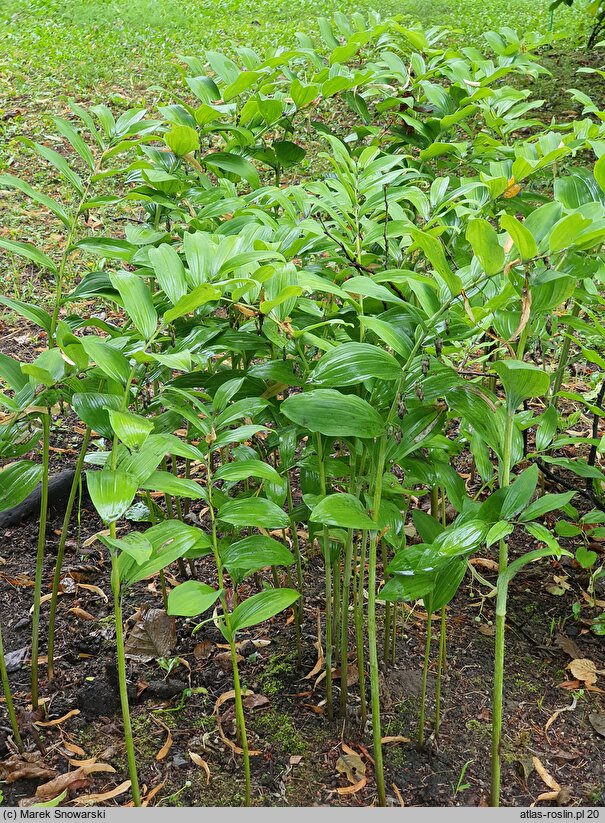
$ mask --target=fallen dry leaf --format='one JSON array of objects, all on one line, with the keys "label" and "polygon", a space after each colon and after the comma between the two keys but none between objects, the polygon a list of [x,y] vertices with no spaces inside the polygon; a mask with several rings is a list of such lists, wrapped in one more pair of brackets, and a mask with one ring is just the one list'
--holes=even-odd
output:
[{"label": "fallen dry leaf", "polygon": [[167,733],[167,737],[165,743],[157,753],[155,758],[158,762],[165,759],[173,744],[173,737],[170,728],[163,723],[159,719],[154,717],[154,721],[160,725],[165,729]]},{"label": "fallen dry leaf", "polygon": [[141,807],[148,807],[151,801],[159,792],[166,784],[166,779],[152,789],[142,798],[141,803]]},{"label": "fallen dry leaf", "polygon": [[127,780],[108,792],[85,795],[74,798],[73,802],[79,805],[98,805],[98,804],[114,798],[124,793],[129,790],[131,786],[131,780]]},{"label": "fallen dry leaf", "polygon": [[43,761],[42,756],[38,751],[21,755],[15,754],[6,759],[0,763],[0,781],[8,783],[12,783],[22,779],[34,779],[51,778],[56,776],[56,770],[45,765]]},{"label": "fallen dry leaf", "polygon": [[299,755],[291,755],[289,759],[289,764],[292,765],[297,765],[301,763],[303,759],[303,756]]},{"label": "fallen dry leaf", "polygon": [[94,621],[97,619],[91,614],[85,610],[78,607],[71,607],[68,611],[81,619],[87,621]]},{"label": "fallen dry leaf", "polygon": [[577,705],[577,699],[574,695],[572,703],[570,705],[557,710],[552,714],[545,725],[544,730],[547,740],[549,740],[548,731],[558,716],[563,713],[569,711],[574,711]]},{"label": "fallen dry leaf", "polygon": [[62,774],[47,782],[39,786],[36,790],[36,796],[39,800],[48,801],[53,799],[65,791],[68,791],[72,789],[81,788],[90,784],[88,777],[88,771],[84,768],[78,768],[72,771]]},{"label": "fallen dry leaf", "polygon": [[367,783],[367,777],[365,776],[353,785],[345,787],[337,788],[335,792],[339,795],[347,795],[354,794],[364,788]]},{"label": "fallen dry leaf", "polygon": [[403,743],[407,743],[411,742],[411,739],[403,736],[387,736],[382,738],[381,742],[385,745],[393,745]]},{"label": "fallen dry leaf", "polygon": [[175,619],[171,617],[162,609],[149,609],[135,625],[127,638],[125,649],[126,657],[139,662],[149,662],[154,659],[170,656],[176,645],[176,626]]},{"label": "fallen dry leaf", "polygon": [[[231,653],[226,651],[227,652],[222,652],[215,655],[214,661],[223,671],[228,672],[232,671],[233,665],[231,655]],[[243,655],[236,653],[237,662],[239,663],[244,660]]]},{"label": "fallen dry leaf", "polygon": [[558,794],[561,788],[557,781],[550,775],[538,757],[534,756],[532,758],[532,762],[536,771],[546,786]]},{"label": "fallen dry leaf", "polygon": [[81,588],[86,590],[91,591],[99,595],[104,601],[106,604],[108,601],[108,597],[102,589],[96,585],[83,583],[77,584],[77,588]]},{"label": "fallen dry leaf", "polygon": [[71,718],[80,714],[80,709],[73,709],[61,717],[50,721],[43,722],[39,721],[35,721],[34,725],[46,728],[49,727],[54,727],[59,725]]},{"label": "fallen dry leaf", "polygon": [[578,658],[571,661],[567,666],[574,678],[584,682],[588,685],[594,685],[597,680],[597,674],[603,673],[596,669],[596,665],[591,659],[585,658]]},{"label": "fallen dry leaf", "polygon": [[583,656],[581,651],[577,645],[572,639],[561,633],[558,633],[555,638],[555,642],[570,658],[575,659],[582,658]]},{"label": "fallen dry leaf", "polygon": [[391,783],[392,787],[395,793],[401,807],[403,808],[405,805],[403,798],[399,789],[395,783]]},{"label": "fallen dry leaf", "polygon": [[597,712],[595,713],[591,713],[588,717],[589,722],[595,731],[601,736],[605,737],[605,712]]},{"label": "fallen dry leaf", "polygon": [[345,775],[350,784],[356,784],[365,776],[366,768],[360,756],[351,750],[348,751],[353,752],[342,754],[338,759],[336,763],[336,769],[341,775]]},{"label": "fallen dry leaf", "polygon": [[201,767],[205,771],[207,779],[207,784],[209,784],[211,775],[210,769],[208,764],[201,756],[194,752],[189,751],[189,755],[192,762]]}]

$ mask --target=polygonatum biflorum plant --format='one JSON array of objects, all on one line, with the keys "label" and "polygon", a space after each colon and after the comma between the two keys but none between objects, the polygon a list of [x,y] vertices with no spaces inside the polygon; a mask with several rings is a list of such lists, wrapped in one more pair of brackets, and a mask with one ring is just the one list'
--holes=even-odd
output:
[{"label": "polygonatum biflorum plant", "polygon": [[[166,92],[154,120],[135,109],[115,118],[107,107],[72,107],[74,119],[55,122],[71,151],[68,159],[41,144],[28,143],[74,191],[71,201],[62,204],[8,174],[0,182],[53,214],[66,228],[61,258],[23,241],[0,239],[0,247],[48,272],[56,287],[48,310],[1,295],[2,304],[44,331],[49,346],[30,363],[0,355],[2,383],[0,508],[13,508],[41,482],[41,513],[34,609],[34,645],[38,648],[51,427],[59,402],[85,427],[56,560],[49,636],[49,678],[53,677],[56,600],[69,522],[82,475],[104,528],[99,535],[111,558],[121,705],[134,803],[141,803],[129,712],[122,611],[124,591],[157,574],[167,613],[216,624],[231,650],[239,748],[244,761],[246,803],[252,802],[250,762],[236,640],[237,634],[293,608],[292,630],[300,657],[306,581],[314,545],[322,557],[325,714],[346,720],[349,701],[359,699],[362,722],[370,715],[378,803],[387,802],[381,738],[379,656],[387,666],[397,660],[397,604],[421,601],[429,616],[418,737],[424,743],[427,675],[431,652],[432,614],[441,613],[435,729],[439,731],[448,611],[469,570],[496,600],[493,703],[492,804],[499,804],[506,612],[510,581],[531,561],[572,556],[595,576],[602,573],[582,536],[605,517],[600,431],[604,386],[602,303],[605,179],[603,114],[590,99],[576,122],[543,124],[529,90],[519,88],[519,77],[537,77],[542,38],[506,30],[485,34],[487,51],[443,47],[444,32],[343,15],[320,21],[321,43],[301,34],[295,48],[260,55],[248,48],[187,58],[182,93]],[[123,236],[90,234],[82,219],[91,212],[120,206],[128,217]],[[579,396],[565,384],[571,354],[590,370],[591,391]],[[473,553],[497,551],[498,580],[492,585],[470,563]],[[582,411],[594,421],[588,436],[569,431]],[[347,674],[353,653],[359,675],[358,695],[351,695]],[[17,745],[19,738],[7,680],[2,674]],[[473,461],[470,480],[458,470],[465,454]],[[37,661],[32,668],[32,701],[38,703]],[[554,533],[541,519],[561,512]],[[528,551],[519,554],[515,537],[521,531]],[[571,501],[591,509],[581,516]]]}]

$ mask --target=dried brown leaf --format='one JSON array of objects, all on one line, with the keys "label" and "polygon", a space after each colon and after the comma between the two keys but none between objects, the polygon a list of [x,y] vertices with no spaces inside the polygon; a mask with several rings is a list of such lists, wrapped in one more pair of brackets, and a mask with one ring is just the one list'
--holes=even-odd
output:
[{"label": "dried brown leaf", "polygon": [[73,771],[62,774],[47,782],[39,786],[36,790],[36,796],[39,800],[46,801],[51,800],[66,790],[80,788],[89,785],[88,772],[85,768],[78,768]]},{"label": "dried brown leaf", "polygon": [[578,658],[571,661],[567,667],[570,671],[573,677],[584,682],[588,685],[592,685],[596,684],[598,671],[595,664],[591,659],[585,658]]},{"label": "dried brown leaf", "polygon": [[205,771],[207,779],[207,785],[210,782],[211,774],[209,766],[207,762],[198,754],[189,750],[189,755],[192,762],[199,766]]},{"label": "dried brown leaf", "polygon": [[22,779],[37,779],[50,778],[56,776],[56,770],[47,766],[42,759],[42,755],[38,752],[19,754],[12,755],[0,763],[0,781],[8,783],[12,783]]},{"label": "dried brown leaf", "polygon": [[534,756],[532,758],[532,762],[536,771],[546,786],[547,786],[557,794],[562,789],[558,783],[550,774],[546,769],[538,757]]},{"label": "dried brown leaf", "polygon": [[154,659],[170,656],[176,645],[176,628],[175,619],[167,615],[163,609],[149,609],[135,625],[127,638],[125,650],[127,658],[140,662],[148,662]]},{"label": "dried brown leaf", "polygon": [[80,714],[80,710],[76,709],[73,709],[61,717],[53,720],[44,722],[36,721],[34,725],[46,728],[49,727],[54,727],[60,725],[64,722],[71,718]]},{"label": "dried brown leaf", "polygon": [[129,790],[131,786],[131,780],[127,780],[108,792],[85,795],[74,798],[74,802],[79,805],[98,805],[98,804],[114,798],[124,793]]}]

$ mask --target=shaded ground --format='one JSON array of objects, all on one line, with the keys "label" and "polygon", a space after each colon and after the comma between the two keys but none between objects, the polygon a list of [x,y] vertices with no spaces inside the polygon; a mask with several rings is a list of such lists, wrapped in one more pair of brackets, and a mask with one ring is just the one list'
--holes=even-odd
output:
[{"label": "shaded ground", "polygon": [[[596,614],[584,602],[588,574],[566,560],[527,567],[512,583],[507,640],[503,793],[503,804],[528,806],[546,787],[531,762],[536,756],[564,790],[563,805],[602,805],[605,798],[604,760],[605,742],[589,724],[588,715],[603,710],[602,677],[596,691],[569,690],[568,656],[557,643],[560,634],[576,642],[581,654],[605,669],[605,643],[588,631],[588,619]],[[305,615],[300,666],[295,652],[294,627],[286,614],[242,638],[242,681],[257,697],[249,699],[250,746],[261,753],[253,758],[254,803],[263,805],[372,804],[374,797],[371,756],[371,729],[360,729],[358,686],[352,685],[348,723],[329,723],[323,713],[321,683],[314,689],[316,678],[304,679],[316,664],[316,618],[323,582],[321,565],[308,549],[305,570]],[[163,784],[151,804],[174,805],[240,805],[243,794],[241,760],[224,740],[234,741],[233,702],[227,700],[218,710],[223,738],[214,711],[216,700],[233,686],[221,635],[211,622],[192,635],[196,620],[178,620],[176,656],[181,659],[169,676],[157,663],[129,663],[134,734],[142,784],[150,789]],[[108,557],[98,542],[86,546],[88,537],[102,527],[89,502],[83,500],[79,528],[74,516],[59,605],[56,680],[41,684],[49,720],[78,707],[81,713],[50,729],[40,729],[48,763],[60,771],[67,769],[66,742],[78,745],[88,757],[113,765],[117,773],[93,776],[94,790],[104,791],[127,779],[117,689]],[[468,578],[448,611],[448,667],[443,689],[443,721],[438,739],[430,735],[437,654],[435,640],[429,698],[428,744],[419,752],[412,741],[384,746],[390,803],[398,805],[397,790],[406,805],[484,805],[488,802],[494,602]],[[395,666],[385,667],[382,674],[383,735],[415,738],[427,615],[407,612],[403,631],[400,611]],[[4,531],[0,561],[1,619],[8,652],[28,646],[30,635],[34,547],[38,526],[35,521]],[[368,785],[350,796],[335,793],[348,784],[335,768],[343,742],[360,755],[367,769]],[[162,607],[158,579],[137,585],[127,597],[124,614],[129,623],[137,609]],[[43,593],[50,589],[60,519],[54,516],[49,524]],[[27,707],[29,688],[28,663],[10,676],[19,708]],[[36,783],[22,781],[3,787],[6,803],[15,803],[34,794]],[[199,579],[212,581],[212,563],[196,561]],[[191,750],[207,762],[211,777],[189,760]],[[155,760],[167,738],[167,725],[174,741],[162,760]],[[574,710],[561,713],[545,733],[546,724],[555,711],[574,704]],[[256,581],[240,588],[242,597],[255,592]],[[572,614],[572,602],[584,604],[577,620]],[[42,638],[46,637],[47,604],[43,605]],[[63,449],[71,446],[67,430],[60,435]],[[55,452],[55,469],[69,458]],[[35,739],[25,731],[28,748],[36,750]],[[550,593],[562,581],[564,594]],[[0,736],[0,758],[7,754]],[[486,577],[494,574],[479,567]]]}]

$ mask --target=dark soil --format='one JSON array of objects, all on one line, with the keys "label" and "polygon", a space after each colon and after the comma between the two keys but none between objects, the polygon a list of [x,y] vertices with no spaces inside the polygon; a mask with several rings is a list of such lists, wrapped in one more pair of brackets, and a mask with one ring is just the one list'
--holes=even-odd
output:
[{"label": "dark soil", "polygon": [[[568,656],[555,640],[560,633],[575,641],[583,655],[605,669],[605,643],[588,631],[589,618],[598,613],[585,606],[587,574],[569,560],[531,565],[513,581],[509,602],[503,754],[503,804],[526,807],[548,789],[532,766],[536,756],[561,787],[564,805],[601,805],[605,797],[604,762],[605,742],[590,725],[587,715],[604,710],[601,690],[569,692]],[[252,758],[255,805],[368,805],[374,803],[370,728],[360,729],[358,686],[351,686],[350,712],[344,732],[342,722],[329,723],[325,717],[321,684],[314,690],[315,677],[304,679],[316,663],[316,612],[321,600],[322,568],[311,548],[305,566],[305,614],[300,665],[296,656],[294,624],[283,615],[243,637],[241,672],[246,687],[269,701],[248,710],[251,747],[261,753]],[[221,738],[214,709],[217,699],[232,688],[231,673],[225,660],[222,635],[208,622],[193,636],[196,620],[177,621],[177,664],[169,675],[156,663],[129,663],[133,725],[141,782],[149,790],[163,783],[152,805],[241,805],[243,794],[241,760]],[[68,768],[67,742],[78,745],[89,756],[112,765],[117,773],[91,776],[88,791],[105,791],[127,779],[118,696],[108,557],[98,541],[89,545],[87,539],[102,527],[90,504],[84,500],[78,518],[74,514],[59,606],[55,681],[41,683],[46,719],[59,718],[76,707],[81,713],[54,727],[37,729],[47,764],[61,772]],[[435,620],[432,671],[429,684],[427,744],[419,751],[413,742],[384,745],[389,802],[398,806],[397,790],[406,805],[487,805],[489,793],[490,727],[494,600],[468,578],[448,610],[448,665],[443,687],[442,725],[437,739],[431,733],[439,625]],[[415,738],[427,614],[407,609],[404,629],[399,611],[396,664],[382,669],[383,735]],[[30,640],[37,519],[3,531],[0,583],[3,593],[0,612],[7,653],[26,647]],[[368,784],[353,795],[335,793],[347,784],[335,767],[343,742],[360,754],[367,768]],[[28,659],[10,678],[29,750],[37,750],[36,736],[30,732]],[[161,607],[160,583],[152,579],[136,586],[127,596],[124,612],[129,628],[136,610]],[[61,518],[54,513],[49,521],[43,592],[49,592]],[[36,782],[19,781],[3,786],[6,804],[16,804],[34,794]],[[227,740],[235,741],[233,702],[227,700],[219,709],[221,727]],[[201,580],[212,580],[212,564],[197,560],[196,573]],[[155,760],[168,735],[158,721],[170,728],[173,744],[163,759]],[[211,777],[191,761],[189,752],[197,753],[208,763]],[[0,757],[7,757],[5,719],[0,732]],[[545,733],[550,716],[576,701],[575,709],[560,714]],[[571,606],[576,601],[585,605],[578,619],[573,618]],[[240,588],[242,598],[255,592],[257,582]],[[48,606],[42,608],[42,639],[46,636]],[[563,580],[563,594],[551,594],[549,589]],[[64,453],[55,456],[55,470],[65,463]],[[493,573],[479,566],[481,574],[493,580]],[[513,544],[513,553],[529,547]],[[126,793],[113,802],[125,803]]]}]

